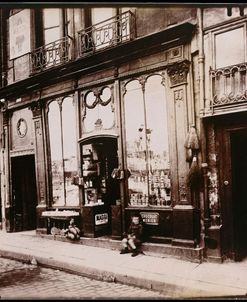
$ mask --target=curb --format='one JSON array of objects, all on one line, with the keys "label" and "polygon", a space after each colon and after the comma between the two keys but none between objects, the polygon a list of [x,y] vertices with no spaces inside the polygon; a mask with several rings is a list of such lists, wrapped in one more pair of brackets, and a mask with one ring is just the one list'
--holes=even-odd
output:
[{"label": "curb", "polygon": [[47,258],[38,256],[34,257],[34,256],[30,254],[25,254],[17,252],[12,251],[0,250],[0,257],[1,257],[13,260],[21,261],[25,263],[31,264],[33,257],[37,261],[37,265],[44,267],[55,269],[78,275],[89,278],[101,281],[110,282],[114,282],[137,287],[144,288],[150,290],[158,291],[165,294],[166,297],[171,297],[173,298],[178,297],[182,298],[183,297],[190,296],[193,291],[193,296],[197,297],[208,296],[209,292],[198,290],[185,288],[185,287],[166,282],[162,282],[129,275],[128,274],[116,273],[104,270],[68,263],[64,261],[56,260],[52,258]]}]

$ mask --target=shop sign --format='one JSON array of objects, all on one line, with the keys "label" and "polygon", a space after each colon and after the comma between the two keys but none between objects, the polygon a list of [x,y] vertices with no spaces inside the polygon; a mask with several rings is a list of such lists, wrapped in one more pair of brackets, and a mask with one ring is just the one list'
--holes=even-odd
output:
[{"label": "shop sign", "polygon": [[140,214],[142,218],[144,223],[151,225],[159,225],[159,213],[153,212],[140,212]]},{"label": "shop sign", "polygon": [[104,213],[100,214],[96,214],[95,217],[95,225],[100,225],[107,224],[108,222],[108,213]]}]

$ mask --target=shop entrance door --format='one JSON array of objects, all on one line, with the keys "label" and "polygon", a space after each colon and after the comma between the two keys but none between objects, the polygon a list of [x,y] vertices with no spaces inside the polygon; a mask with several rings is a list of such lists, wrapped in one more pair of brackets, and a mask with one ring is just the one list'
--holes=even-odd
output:
[{"label": "shop entrance door", "polygon": [[221,150],[221,160],[220,158],[221,166],[221,176],[220,183],[222,198],[221,202],[223,223],[223,253],[234,260],[239,261],[246,257],[247,257],[247,128],[246,127],[230,127],[227,129],[222,129],[222,138],[219,142]]},{"label": "shop entrance door", "polygon": [[81,145],[82,165],[82,174],[84,182],[84,202],[82,218],[83,222],[83,232],[85,237],[97,237],[111,234],[112,230],[112,220],[116,219],[111,214],[111,206],[116,204],[117,200],[120,198],[119,181],[113,177],[113,171],[118,168],[117,142],[117,138],[102,137],[85,142]]},{"label": "shop entrance door", "polygon": [[35,166],[35,162],[34,155],[27,155],[25,156],[13,157],[11,160],[12,184],[13,217],[13,226],[14,231],[20,231],[36,229],[36,214],[37,196],[36,187]]}]

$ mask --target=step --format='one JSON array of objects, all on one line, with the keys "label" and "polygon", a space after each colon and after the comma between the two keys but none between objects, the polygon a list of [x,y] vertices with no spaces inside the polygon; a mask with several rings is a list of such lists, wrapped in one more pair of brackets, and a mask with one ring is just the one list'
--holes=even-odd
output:
[{"label": "step", "polygon": [[[166,258],[171,256],[178,259],[190,261],[198,263],[201,263],[203,259],[203,247],[195,248],[190,248],[186,247],[174,246],[170,244],[164,244],[146,242],[142,244],[142,250],[145,255],[155,256],[159,257]],[[115,250],[119,250],[120,252],[121,246],[121,241],[113,239],[107,236],[105,236],[94,238],[80,237],[79,241],[72,241],[64,236],[60,235],[42,234],[35,234],[40,237],[48,239],[61,241],[66,242],[70,242],[74,244],[80,244],[88,246],[100,247]]]}]

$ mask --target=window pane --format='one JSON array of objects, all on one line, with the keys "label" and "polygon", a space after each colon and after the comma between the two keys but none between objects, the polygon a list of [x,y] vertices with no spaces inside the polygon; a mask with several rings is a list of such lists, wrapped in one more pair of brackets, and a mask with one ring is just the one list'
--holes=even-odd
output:
[{"label": "window pane", "polygon": [[50,148],[51,159],[52,177],[52,187],[53,205],[64,205],[64,187],[63,166],[62,149],[61,136],[60,113],[59,105],[55,100],[49,105],[48,120],[49,126]]},{"label": "window pane", "polygon": [[215,38],[216,64],[216,68],[224,67],[245,62],[244,45],[245,41],[243,28],[238,28],[233,30],[219,34],[217,34]]},{"label": "window pane", "polygon": [[106,20],[114,16],[116,13],[114,8],[93,8],[92,11],[92,25],[93,25]]},{"label": "window pane", "polygon": [[62,116],[63,138],[63,149],[64,155],[63,153],[64,167],[65,179],[66,201],[66,205],[73,206],[79,206],[79,193],[78,186],[72,184],[73,176],[77,175],[77,146],[76,125],[76,121],[75,108],[72,97],[68,97],[63,100],[62,109]]},{"label": "window pane", "polygon": [[59,26],[60,20],[60,9],[53,8],[49,9],[45,9],[43,10],[44,20],[44,28],[52,27],[55,26]]},{"label": "window pane", "polygon": [[130,201],[130,205],[135,206],[141,205],[143,206],[148,205],[148,194],[146,156],[146,141],[144,133],[144,116],[143,95],[140,83],[136,80],[127,84],[126,88],[127,90],[124,99],[125,120],[126,138],[127,164],[128,169],[131,171],[131,175],[128,180],[129,195]]},{"label": "window pane", "polygon": [[[100,97],[102,105],[99,102],[96,98],[92,91],[86,94],[84,101],[85,105],[90,107],[94,106],[96,107],[90,108],[86,107],[86,115],[84,121],[84,123],[85,131],[88,132],[92,131],[96,129],[109,129],[113,127],[114,126],[115,116],[112,106],[112,100],[111,102],[110,99],[111,95],[111,91],[109,87],[105,87],[107,88],[104,88]],[[110,101],[109,103],[107,104],[108,101]]]},{"label": "window pane", "polygon": [[[60,39],[60,28],[58,27],[54,28],[48,30],[45,30],[44,35],[45,43],[43,44],[47,44],[55,41],[59,39]],[[55,54],[54,57],[55,59]]]},{"label": "window pane", "polygon": [[92,25],[94,25],[100,22],[103,22],[96,26],[93,32],[93,34],[94,46],[98,49],[105,47],[112,43],[114,39],[114,35],[116,24],[111,20],[104,22],[103,21],[104,21],[116,15],[116,10],[112,8],[93,8],[92,11]]},{"label": "window pane", "polygon": [[166,104],[165,89],[161,83],[162,77],[157,75],[148,78],[145,88],[146,114],[147,118],[147,138],[148,156],[147,161],[148,161],[150,205],[156,205],[161,206],[166,205],[170,205],[170,177],[169,154],[168,132]]}]

